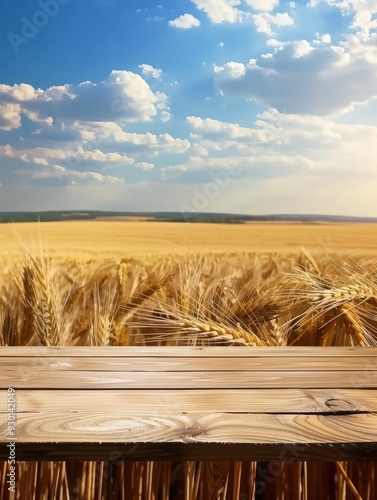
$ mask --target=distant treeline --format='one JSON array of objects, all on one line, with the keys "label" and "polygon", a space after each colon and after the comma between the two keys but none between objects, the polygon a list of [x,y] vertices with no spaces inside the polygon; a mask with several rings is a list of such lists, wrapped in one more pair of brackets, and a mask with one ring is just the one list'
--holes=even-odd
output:
[{"label": "distant treeline", "polygon": [[93,220],[99,217],[140,217],[153,218],[157,221],[184,222],[240,224],[251,221],[271,222],[274,221],[291,221],[307,223],[319,221],[327,222],[370,223],[377,223],[377,218],[336,216],[323,215],[289,214],[249,215],[218,213],[209,213],[167,212],[121,212],[99,211],[83,211],[55,211],[33,212],[0,212],[0,223],[19,222],[47,222],[77,220]]},{"label": "distant treeline", "polygon": [[155,221],[159,221],[164,220],[169,222],[173,222],[206,223],[230,224],[245,224],[246,220],[239,218],[230,217],[222,216],[191,216],[183,218],[176,218],[162,219],[156,218]]}]

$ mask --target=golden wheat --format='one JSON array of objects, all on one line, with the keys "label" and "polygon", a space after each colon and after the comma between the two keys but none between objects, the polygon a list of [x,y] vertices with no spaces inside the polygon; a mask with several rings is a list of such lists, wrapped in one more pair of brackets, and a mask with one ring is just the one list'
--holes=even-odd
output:
[{"label": "golden wheat", "polygon": [[[310,254],[306,251],[296,255],[257,255],[253,253],[181,257],[172,255],[157,259],[113,258],[102,261],[82,258],[53,259],[28,253],[23,260],[0,270],[0,345],[129,345],[220,344],[252,347],[282,345],[348,345],[369,346],[377,344],[377,266],[374,260],[363,260],[335,254]],[[142,498],[194,500],[256,498],[259,483],[263,478],[262,465],[254,462],[217,463],[213,462],[120,462],[110,474],[115,497],[133,500]],[[319,484],[324,483],[336,498],[360,498],[371,500],[377,497],[377,468],[375,463],[353,463],[299,462],[278,464],[281,472],[271,483],[264,481],[264,498],[291,498],[316,500],[324,497],[316,493]],[[18,462],[19,492],[31,491],[30,498],[41,499],[56,498],[109,499],[109,462]],[[0,464],[0,498],[8,499],[5,482],[7,462]]]}]

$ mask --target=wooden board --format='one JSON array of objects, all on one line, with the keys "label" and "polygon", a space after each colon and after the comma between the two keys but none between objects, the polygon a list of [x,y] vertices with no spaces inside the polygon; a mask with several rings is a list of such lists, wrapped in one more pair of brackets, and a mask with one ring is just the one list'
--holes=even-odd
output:
[{"label": "wooden board", "polygon": [[[155,372],[184,372],[201,371],[205,365],[207,371],[235,371],[234,357],[170,357],[152,356],[147,357],[137,356],[132,357],[120,356],[111,357],[111,364],[108,356],[68,357],[58,356],[30,357],[15,356],[2,359],[1,369],[7,371],[21,368],[52,370],[68,372],[80,370],[84,371],[109,372],[136,372],[140,371]],[[311,357],[307,356],[300,357],[287,355],[279,357],[275,356],[267,357],[238,357],[236,371],[297,371],[332,371],[336,372],[347,369],[348,372],[355,371],[363,371],[366,367],[366,358],[353,356],[351,361],[347,356],[329,357],[324,361],[316,356]]]},{"label": "wooden board", "polygon": [[[210,347],[206,348],[174,347],[121,347],[107,348],[67,347],[55,348],[33,347],[0,347],[0,429],[7,429],[7,389],[12,386],[16,391],[16,451],[18,460],[109,460],[109,454],[115,450],[125,460],[250,460],[355,459],[377,460],[377,348],[248,348]],[[7,460],[6,435],[0,435],[0,460]]]},{"label": "wooden board", "polygon": [[[31,413],[66,413],[97,412],[100,404],[102,408],[111,408],[112,413],[118,412],[123,414],[132,415],[144,414],[149,415],[174,414],[209,411],[223,413],[235,411],[249,413],[315,413],[356,412],[366,411],[377,413],[377,390],[339,389],[326,389],[322,390],[314,389],[303,390],[299,389],[270,389],[266,396],[266,391],[258,389],[207,389],[171,390],[167,391],[150,389],[143,390],[115,389],[101,390],[71,389],[67,390],[63,389],[57,390],[49,389],[43,390],[17,390],[17,411],[22,414]],[[0,391],[0,400],[4,403],[6,396],[6,389]],[[0,414],[6,412],[6,406],[0,406]]]},{"label": "wooden board", "polygon": [[136,372],[100,371],[84,371],[78,370],[65,372],[40,369],[23,369],[1,370],[0,389],[11,387],[18,388],[24,388],[53,389],[59,386],[61,389],[76,388],[79,381],[81,389],[107,389],[112,388],[135,389],[172,389],[211,388],[216,389],[283,388],[377,388],[377,377],[366,377],[364,371],[290,371],[253,371],[241,372],[234,370],[233,372],[193,371],[189,373],[172,371],[166,372],[140,371]]}]

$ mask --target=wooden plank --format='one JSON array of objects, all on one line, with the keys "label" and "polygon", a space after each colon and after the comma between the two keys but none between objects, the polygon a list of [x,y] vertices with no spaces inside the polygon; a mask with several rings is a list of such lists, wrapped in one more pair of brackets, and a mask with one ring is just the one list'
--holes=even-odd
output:
[{"label": "wooden plank", "polygon": [[[119,447],[126,460],[173,460],[245,460],[280,459],[289,446],[295,459],[372,459],[377,460],[377,348],[258,348],[254,349],[221,347],[196,348],[128,347],[81,348],[7,347],[0,349],[0,424],[5,426],[7,418],[6,403],[8,386],[16,388],[17,459],[69,460],[73,459],[108,460],[110,453]],[[0,446],[0,453],[6,453],[4,446]]]},{"label": "wooden plank", "polygon": [[272,371],[234,372],[214,372],[200,371],[192,372],[189,376],[184,372],[104,372],[84,371],[66,372],[63,377],[59,371],[52,371],[40,369],[24,370],[13,369],[1,371],[0,389],[15,388],[41,389],[45,388],[54,389],[58,388],[62,389],[77,388],[78,384],[83,389],[117,388],[132,389],[193,389],[204,389],[281,388],[309,388],[313,389],[326,388],[365,388],[372,389],[377,388],[377,376],[368,376],[362,371],[349,372],[345,371],[332,372],[324,371],[319,375],[315,372],[276,372]]},{"label": "wooden plank", "polygon": [[[233,412],[258,413],[315,413],[358,412],[362,411],[377,412],[377,390],[327,389],[329,390],[272,389],[267,391],[258,389],[232,390],[188,390],[184,391],[174,390],[165,391],[157,390],[116,390],[112,389],[104,390],[17,390],[16,394],[17,408],[17,413],[62,413],[97,412],[99,408],[111,408],[111,413],[118,412],[125,413],[129,415],[146,414],[151,415],[174,414],[205,411],[219,413]],[[7,391],[3,389],[0,393],[0,401],[6,402]],[[0,407],[0,412],[6,413],[5,405]]]},{"label": "wooden plank", "polygon": [[120,356],[114,357],[100,357],[96,356],[80,357],[58,357],[51,356],[41,357],[6,357],[1,360],[1,370],[39,368],[63,371],[112,371],[124,372],[131,371],[135,372],[140,371],[182,371],[186,372],[207,370],[205,371],[250,371],[254,370],[263,371],[282,371],[286,370],[315,371],[361,371],[369,367],[377,369],[377,356],[374,360],[369,358],[340,356],[322,359],[316,356],[299,357],[293,356],[269,357],[249,357],[237,358],[236,363],[234,357],[166,357],[124,357]]},{"label": "wooden plank", "polygon": [[[73,414],[50,413],[46,414],[17,414],[17,425],[16,430],[17,440],[27,443],[49,442],[53,445],[62,442],[109,442],[140,443],[144,442],[217,443],[252,443],[256,444],[297,443],[311,444],[309,443],[377,442],[377,415],[370,413],[360,413],[344,415],[282,414],[208,413],[195,413],[155,416],[145,415],[133,416],[114,414],[110,412],[101,411],[94,414],[92,412]],[[6,415],[0,415],[0,426],[5,426],[7,421]]]},{"label": "wooden plank", "polygon": [[160,347],[150,346],[146,347],[132,346],[125,347],[121,346],[91,347],[76,346],[58,347],[28,346],[7,346],[5,347],[0,347],[0,358],[17,356],[22,357],[47,356],[61,356],[68,357],[75,356],[86,357],[84,356],[131,357],[192,357],[254,357],[293,356],[297,357],[310,356],[310,357],[317,356],[321,358],[340,356],[370,358],[377,358],[377,347],[296,347],[260,347],[254,348],[227,346],[199,347]]}]

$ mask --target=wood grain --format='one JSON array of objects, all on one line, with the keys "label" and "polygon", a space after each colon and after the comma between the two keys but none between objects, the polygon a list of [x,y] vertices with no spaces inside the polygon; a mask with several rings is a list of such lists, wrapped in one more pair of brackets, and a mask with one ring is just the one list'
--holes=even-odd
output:
[{"label": "wood grain", "polygon": [[63,377],[62,372],[37,369],[30,370],[23,369],[5,370],[1,371],[0,390],[10,387],[19,388],[27,388],[52,389],[58,387],[62,389],[77,388],[78,381],[82,389],[118,388],[131,389],[151,388],[156,389],[171,389],[212,388],[216,389],[285,388],[377,388],[377,377],[367,377],[363,371],[324,371],[320,373],[309,371],[304,372],[288,371],[280,372],[272,371],[226,372],[196,371],[189,374],[182,372],[149,372],[85,371],[65,372]]},{"label": "wood grain", "polygon": [[[316,413],[353,412],[362,411],[377,412],[377,390],[331,389],[318,390],[314,389],[307,390],[295,389],[271,389],[267,392],[259,389],[249,389],[243,390],[235,389],[171,390],[167,391],[150,389],[142,390],[125,390],[119,389],[97,390],[72,389],[68,390],[47,390],[17,390],[17,411],[21,413],[43,413],[56,412],[65,413],[97,411],[100,404],[102,408],[111,408],[111,411],[136,415],[142,413],[152,415],[210,411],[215,412],[234,412],[235,408],[238,412],[257,413]],[[6,402],[6,390],[1,390],[0,395],[0,401]],[[6,412],[6,408],[0,405],[0,412]]]},{"label": "wood grain", "polygon": [[[119,450],[125,460],[209,460],[213,461],[248,460],[358,459],[377,460],[377,348],[238,348],[220,347],[196,348],[128,347],[82,348],[0,347],[0,426],[6,429],[7,417],[7,388],[16,388],[17,460],[106,460],[114,450]],[[3,432],[0,437],[0,459],[7,460],[6,438]],[[217,487],[214,483],[211,487],[217,496]],[[218,470],[219,477],[227,471]]]},{"label": "wood grain", "polygon": [[[253,356],[237,358],[237,366],[234,365],[234,357],[166,357],[124,357],[120,356],[108,357],[89,356],[85,357],[61,356],[27,357],[15,356],[1,359],[1,369],[6,370],[18,368],[41,368],[67,372],[80,370],[85,371],[115,371],[120,372],[155,371],[175,371],[185,372],[200,371],[205,366],[207,371],[235,371],[250,371],[254,370],[263,371],[310,371],[314,372],[347,370],[348,371],[361,371],[365,369],[370,358],[339,356],[323,359],[316,356],[296,357],[298,356],[264,357]],[[375,361],[377,367],[377,355]]]},{"label": "wood grain", "polygon": [[[127,443],[156,442],[174,442],[187,443],[191,442],[214,443],[267,443],[272,444],[280,442],[287,443],[342,443],[346,440],[352,442],[377,442],[377,415],[370,413],[358,413],[347,415],[320,415],[302,414],[298,415],[284,414],[212,413],[198,413],[152,416],[148,415],[128,416],[125,410],[123,415],[102,409],[95,413],[63,414],[59,413],[17,414],[17,440],[24,442],[50,442],[56,444],[62,442],[91,442],[95,440],[101,442],[113,442],[115,434],[118,441]],[[5,426],[6,416],[0,415],[0,424]]]}]

